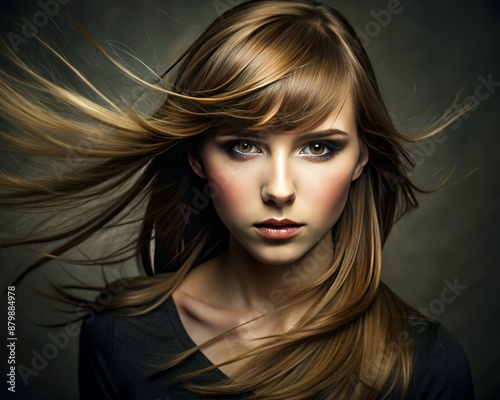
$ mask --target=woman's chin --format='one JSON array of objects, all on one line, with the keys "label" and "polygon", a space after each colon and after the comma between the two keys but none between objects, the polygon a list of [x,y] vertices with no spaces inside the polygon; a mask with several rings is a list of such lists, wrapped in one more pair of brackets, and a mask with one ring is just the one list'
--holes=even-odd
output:
[{"label": "woman's chin", "polygon": [[250,249],[249,254],[258,262],[265,265],[276,266],[281,266],[285,267],[293,265],[298,263],[302,261],[307,253],[307,249],[291,249],[281,248],[275,247],[277,248],[273,248],[257,251]]}]

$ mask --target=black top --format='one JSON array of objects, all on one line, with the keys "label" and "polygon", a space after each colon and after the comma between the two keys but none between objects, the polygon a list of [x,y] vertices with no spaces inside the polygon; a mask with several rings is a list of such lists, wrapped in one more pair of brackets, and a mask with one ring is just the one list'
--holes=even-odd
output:
[{"label": "black top", "polygon": [[[79,371],[80,393],[82,400],[118,399],[122,400],[133,399],[158,400],[199,399],[198,397],[170,384],[170,378],[189,371],[196,370],[213,365],[200,351],[172,369],[150,377],[154,367],[162,364],[170,356],[191,348],[195,345],[183,327],[174,301],[171,297],[157,309],[143,316],[131,317],[124,317],[112,312],[105,312],[90,316],[83,323],[80,340],[80,356]],[[409,391],[408,400],[429,400],[438,399],[467,400],[474,399],[469,364],[461,347],[451,334],[441,326],[434,324],[427,324],[414,329],[416,360]],[[217,382],[228,377],[221,371],[216,369],[199,377],[197,381],[207,384]],[[394,396],[390,399],[399,400],[399,396]]]}]

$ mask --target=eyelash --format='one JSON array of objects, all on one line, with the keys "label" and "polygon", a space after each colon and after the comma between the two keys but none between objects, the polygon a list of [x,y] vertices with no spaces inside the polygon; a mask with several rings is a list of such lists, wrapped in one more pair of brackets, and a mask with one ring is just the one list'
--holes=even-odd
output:
[{"label": "eyelash", "polygon": [[233,156],[240,158],[245,158],[249,156],[250,155],[257,154],[259,153],[245,153],[239,152],[235,150],[235,147],[240,144],[245,143],[253,147],[258,148],[256,144],[251,141],[247,140],[234,140],[227,142],[224,146],[226,152]]},{"label": "eyelash", "polygon": [[[253,155],[262,153],[258,145],[251,141],[242,139],[244,140],[235,140],[227,142],[223,146],[226,152],[231,156],[239,158],[246,158]],[[326,141],[317,141],[311,142],[306,145],[301,149],[299,154],[303,154],[304,149],[306,149],[314,145],[318,144],[324,146],[327,153],[320,155],[307,154],[305,155],[317,160],[326,160],[331,158],[338,154],[342,147],[342,145],[332,140],[328,140]],[[257,152],[247,153],[243,153],[236,150],[235,149],[236,146],[243,143],[246,143],[254,148],[254,147],[259,150]]]}]

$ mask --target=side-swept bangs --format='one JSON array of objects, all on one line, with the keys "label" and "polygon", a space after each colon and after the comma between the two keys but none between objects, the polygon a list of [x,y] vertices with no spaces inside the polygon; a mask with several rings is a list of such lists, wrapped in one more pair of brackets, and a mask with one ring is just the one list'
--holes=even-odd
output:
[{"label": "side-swept bangs", "polygon": [[[211,126],[210,132],[222,130],[249,131],[259,130],[278,131],[310,130],[321,124],[326,118],[339,111],[353,89],[353,67],[349,64],[353,58],[342,39],[338,37],[327,18],[319,12],[314,19],[306,18],[304,13],[311,13],[310,9],[299,10],[295,7],[288,11],[276,5],[267,9],[266,19],[258,15],[258,24],[249,16],[239,24],[232,21],[231,26],[235,30],[228,33],[229,28],[223,30],[226,37],[213,33],[208,40],[192,48],[183,63],[187,68],[181,66],[175,86],[184,94],[194,97],[197,118],[208,118],[205,124]],[[185,104],[182,109],[192,108]]]}]

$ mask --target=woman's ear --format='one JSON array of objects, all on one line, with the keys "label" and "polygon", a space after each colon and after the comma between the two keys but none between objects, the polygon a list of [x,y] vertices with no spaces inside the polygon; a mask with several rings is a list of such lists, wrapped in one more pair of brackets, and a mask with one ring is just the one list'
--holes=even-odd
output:
[{"label": "woman's ear", "polygon": [[201,160],[197,149],[191,146],[190,146],[188,150],[188,155],[189,163],[192,169],[200,178],[205,179],[206,179],[206,174]]},{"label": "woman's ear", "polygon": [[368,161],[369,159],[369,154],[368,149],[366,145],[363,141],[360,141],[360,152],[358,160],[353,174],[352,181],[358,179],[362,172],[364,167]]}]

